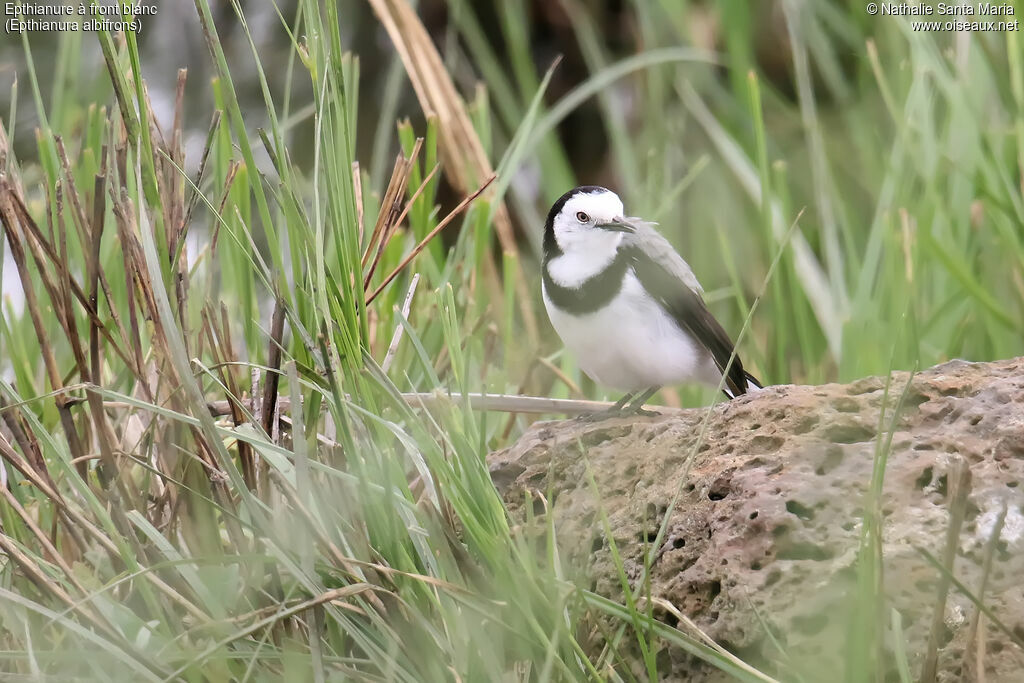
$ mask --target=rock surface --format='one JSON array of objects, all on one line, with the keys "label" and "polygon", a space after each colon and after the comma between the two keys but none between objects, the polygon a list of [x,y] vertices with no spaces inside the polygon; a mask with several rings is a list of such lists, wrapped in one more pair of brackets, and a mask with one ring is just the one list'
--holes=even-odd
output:
[{"label": "rock surface", "polygon": [[[970,466],[971,481],[953,574],[974,592],[982,582],[985,550],[1005,504],[1005,521],[996,540],[983,601],[1014,636],[1005,634],[986,618],[972,643],[970,635],[975,604],[954,587],[950,589],[940,641],[938,680],[1024,681],[1024,514],[1024,358],[991,363],[948,362],[917,374],[906,391],[902,410],[893,425],[893,410],[908,381],[907,372],[892,375],[880,440],[877,436],[886,378],[867,378],[847,385],[777,386],[713,407],[702,444],[695,450],[707,410],[695,409],[654,418],[616,419],[593,423],[577,420],[537,423],[514,446],[489,456],[492,476],[514,516],[522,514],[526,491],[542,494],[550,500],[560,546],[597,593],[621,600],[623,593],[600,519],[603,510],[631,583],[641,578],[645,554],[668,513],[667,532],[655,553],[650,578],[651,595],[666,600],[726,648],[784,680],[843,680],[857,594],[858,552],[875,453],[893,431],[880,504],[884,517],[882,558],[886,629],[894,607],[902,619],[902,637],[915,680],[922,668],[940,574],[916,548],[941,558],[950,519],[953,473],[959,462]],[[668,680],[719,681],[728,677],[675,649],[659,652],[659,669]],[[654,615],[671,625],[677,622],[671,612],[658,608]],[[984,677],[976,674],[979,645],[983,648]],[[892,657],[886,658],[887,680],[896,680]]]}]

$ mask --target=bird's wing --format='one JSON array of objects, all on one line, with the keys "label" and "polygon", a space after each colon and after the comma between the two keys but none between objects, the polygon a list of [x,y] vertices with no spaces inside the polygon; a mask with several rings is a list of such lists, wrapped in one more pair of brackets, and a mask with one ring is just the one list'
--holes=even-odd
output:
[{"label": "bird's wing", "polygon": [[626,220],[635,228],[635,232],[625,235],[622,245],[626,247],[634,247],[640,250],[649,258],[685,284],[690,289],[703,296],[703,289],[697,279],[689,265],[685,262],[668,240],[653,226],[657,224],[631,217]]},{"label": "bird's wing", "polygon": [[[623,245],[628,251],[635,275],[648,292],[682,329],[692,335],[697,342],[709,350],[718,369],[723,373],[733,353],[733,345],[728,335],[708,310],[701,296],[702,292],[691,269],[664,238],[648,227],[657,238],[641,243],[634,239],[628,245],[624,239]],[[747,375],[737,354],[733,359],[726,378],[725,390],[731,397],[746,392],[748,385]]]}]

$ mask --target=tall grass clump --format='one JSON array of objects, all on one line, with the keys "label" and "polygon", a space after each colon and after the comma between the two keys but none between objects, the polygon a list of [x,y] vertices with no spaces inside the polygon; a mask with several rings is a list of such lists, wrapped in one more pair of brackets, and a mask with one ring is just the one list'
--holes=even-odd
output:
[{"label": "tall grass clump", "polygon": [[[630,589],[621,603],[577,587],[540,494],[527,520],[509,518],[484,458],[522,433],[528,412],[566,404],[487,400],[491,394],[581,398],[595,390],[550,336],[538,305],[536,261],[545,208],[569,187],[587,181],[614,185],[632,213],[658,220],[707,285],[709,304],[740,340],[744,361],[769,382],[818,382],[929,365],[956,356],[984,359],[1020,354],[1024,328],[1024,60],[1016,34],[947,36],[912,32],[904,21],[870,21],[839,3],[627,3],[621,17],[630,48],[589,3],[567,2],[553,42],[565,59],[538,62],[530,46],[544,39],[528,2],[501,3],[486,17],[474,3],[448,0],[446,41],[436,40],[404,0],[373,0],[365,7],[309,0],[274,8],[289,54],[281,89],[239,3],[230,3],[249,61],[229,59],[212,4],[195,0],[211,78],[205,83],[178,72],[170,120],[158,120],[143,76],[145,53],[135,33],[56,36],[55,76],[38,67],[38,42],[25,34],[0,136],[0,212],[4,235],[0,279],[17,281],[17,299],[5,291],[0,332],[0,670],[31,677],[143,680],[657,680],[661,649],[676,646],[742,680],[772,680],[694,631],[667,626]],[[888,626],[878,571],[882,520],[870,518],[861,547],[860,590],[873,608],[851,620],[850,680],[875,680]],[[355,12],[396,49],[368,85],[366,59],[349,51]],[[106,72],[92,94],[47,87],[80,77],[89,40],[98,46]],[[760,21],[785,37],[781,73],[758,54]],[[677,406],[704,403],[708,393],[669,389],[660,400]],[[590,114],[583,154],[566,130]],[[242,68],[251,70],[258,108],[240,90]],[[879,448],[872,496],[880,493],[887,447]],[[186,137],[202,129],[199,155],[186,157]],[[200,115],[187,103],[198,90],[212,103]],[[300,130],[311,141],[301,157],[295,151]],[[35,111],[34,128],[17,124],[25,111]]]}]

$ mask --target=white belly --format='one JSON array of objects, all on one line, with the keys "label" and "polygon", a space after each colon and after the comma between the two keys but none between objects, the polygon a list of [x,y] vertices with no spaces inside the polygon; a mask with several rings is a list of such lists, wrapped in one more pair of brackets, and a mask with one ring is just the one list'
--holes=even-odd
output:
[{"label": "white belly", "polygon": [[716,386],[721,377],[707,349],[700,348],[646,292],[630,270],[625,276],[621,290],[607,306],[593,313],[578,316],[560,310],[553,306],[544,291],[544,302],[552,324],[568,349],[577,356],[581,369],[596,382],[621,391],[631,392],[657,386],[667,386],[696,381]]}]

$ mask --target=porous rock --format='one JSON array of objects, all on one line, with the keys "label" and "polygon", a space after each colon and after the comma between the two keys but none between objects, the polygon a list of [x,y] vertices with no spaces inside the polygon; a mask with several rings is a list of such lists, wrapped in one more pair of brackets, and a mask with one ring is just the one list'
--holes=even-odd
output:
[{"label": "porous rock", "polygon": [[[983,622],[970,642],[975,604],[954,587],[949,592],[939,644],[939,680],[1024,681],[1024,609],[1024,358],[990,363],[949,362],[914,375],[893,373],[886,396],[886,378],[867,378],[845,385],[777,386],[705,409],[692,409],[652,418],[613,419],[594,423],[575,419],[534,424],[514,446],[489,456],[491,475],[514,517],[522,517],[526,491],[547,499],[563,554],[597,593],[622,600],[621,583],[600,520],[605,514],[629,581],[639,581],[645,556],[668,513],[667,532],[655,553],[650,575],[650,594],[671,604],[727,649],[785,679],[796,670],[807,680],[842,680],[858,593],[858,552],[875,454],[890,441],[882,498],[882,584],[887,606],[898,611],[911,669],[916,679],[924,659],[940,575],[920,551],[941,559],[950,518],[952,476],[959,462],[970,466],[970,489],[954,567],[954,576],[974,592],[981,585],[986,549],[1004,505],[1007,513],[993,551],[983,602],[1014,636]],[[718,681],[728,677],[672,647],[659,653],[660,672],[669,680]],[[659,608],[653,613],[665,622],[677,625],[671,610]],[[985,676],[976,676],[979,647]],[[882,663],[893,677],[893,658]],[[893,417],[902,394],[902,410]]]}]

